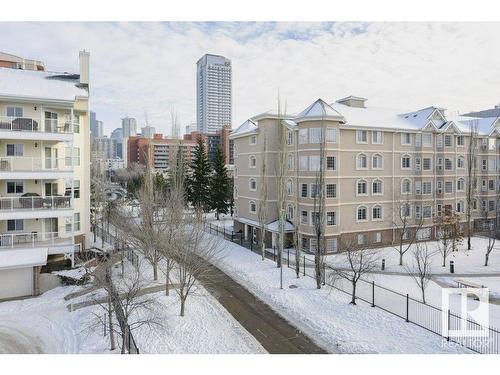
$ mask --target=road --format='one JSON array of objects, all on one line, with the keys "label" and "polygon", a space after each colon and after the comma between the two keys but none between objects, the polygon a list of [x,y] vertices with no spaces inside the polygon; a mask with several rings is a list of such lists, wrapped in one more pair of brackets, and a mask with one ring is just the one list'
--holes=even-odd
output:
[{"label": "road", "polygon": [[45,344],[43,342],[37,335],[31,335],[26,332],[16,328],[15,327],[0,325],[0,354],[40,354],[44,353],[43,348]]}]

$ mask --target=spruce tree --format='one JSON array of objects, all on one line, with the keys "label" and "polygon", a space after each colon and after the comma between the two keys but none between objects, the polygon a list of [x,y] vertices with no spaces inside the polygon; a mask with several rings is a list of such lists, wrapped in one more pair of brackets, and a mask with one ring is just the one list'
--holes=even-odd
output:
[{"label": "spruce tree", "polygon": [[211,198],[210,193],[210,177],[211,171],[203,140],[200,135],[197,140],[197,144],[192,158],[191,167],[191,175],[188,182],[189,183],[188,190],[188,198],[191,204],[196,208],[200,208],[205,212],[209,211],[211,206],[210,202]]},{"label": "spruce tree", "polygon": [[213,172],[210,185],[211,195],[211,208],[215,211],[217,220],[219,220],[219,214],[227,214],[230,202],[230,182],[224,160],[224,156],[221,148],[218,146],[213,162]]}]

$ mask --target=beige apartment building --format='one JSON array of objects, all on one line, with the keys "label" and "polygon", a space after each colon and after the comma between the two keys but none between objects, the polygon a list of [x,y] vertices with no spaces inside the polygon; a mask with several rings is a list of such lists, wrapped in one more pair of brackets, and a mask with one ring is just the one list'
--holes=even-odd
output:
[{"label": "beige apartment building", "polygon": [[[89,228],[90,202],[90,144],[88,110],[89,82],[89,54],[84,51],[79,54],[80,74],[58,73],[46,71],[42,63],[28,64],[24,59],[17,65],[10,67],[5,63],[0,68],[0,299],[39,294],[39,275],[41,268],[49,263],[66,260],[68,264],[73,263],[75,251],[85,248]],[[3,54],[4,60],[11,55]]]},{"label": "beige apartment building", "polygon": [[[235,185],[235,230],[242,230],[246,239],[257,241],[260,235],[258,213],[263,197],[262,191],[263,181],[267,182],[266,246],[275,246],[277,237],[277,177],[279,148],[278,123],[286,127],[286,201],[288,242],[296,229],[303,250],[312,251],[316,245],[314,236],[315,202],[323,132],[325,133],[324,152],[325,237],[327,252],[340,251],[342,240],[354,241],[361,245],[380,246],[394,244],[402,213],[412,225],[423,222],[416,235],[419,240],[436,238],[435,220],[446,213],[455,212],[465,221],[467,179],[467,159],[471,129],[477,129],[478,145],[476,152],[476,183],[472,211],[475,219],[481,219],[485,210],[494,213],[500,163],[500,118],[477,118],[458,116],[448,117],[442,108],[430,107],[415,111],[402,111],[367,106],[364,98],[350,96],[329,104],[319,99],[297,115],[278,115],[272,112],[263,113],[248,120],[230,134],[234,143]],[[262,161],[266,160],[266,175],[262,175]]]}]

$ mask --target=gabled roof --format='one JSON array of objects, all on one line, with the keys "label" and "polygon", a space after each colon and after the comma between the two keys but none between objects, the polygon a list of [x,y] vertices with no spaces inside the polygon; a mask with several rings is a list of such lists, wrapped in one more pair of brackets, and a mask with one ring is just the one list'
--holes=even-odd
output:
[{"label": "gabled roof", "polygon": [[318,99],[304,110],[298,114],[294,120],[296,122],[302,121],[310,119],[332,119],[340,121],[344,121],[344,117],[330,105],[321,99]]},{"label": "gabled roof", "polygon": [[477,129],[478,135],[486,136],[491,134],[500,127],[500,117],[476,118],[465,116],[456,116],[454,119],[460,129],[464,133],[470,133],[471,129]]},{"label": "gabled roof", "polygon": [[234,138],[243,135],[247,134],[254,133],[258,130],[258,126],[257,125],[252,119],[248,119],[242,124],[237,128],[230,133],[230,138]]}]

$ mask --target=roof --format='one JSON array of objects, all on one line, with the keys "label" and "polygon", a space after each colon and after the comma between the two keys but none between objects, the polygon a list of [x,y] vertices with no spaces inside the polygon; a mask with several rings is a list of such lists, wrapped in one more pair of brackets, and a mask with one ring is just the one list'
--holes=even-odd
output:
[{"label": "roof", "polygon": [[88,90],[77,86],[79,76],[65,73],[58,73],[42,71],[36,71],[4,68],[0,68],[0,96],[33,99],[41,99],[59,101],[74,101],[76,97],[88,97]]},{"label": "roof", "polygon": [[342,114],[337,111],[331,106],[321,99],[317,99],[317,100],[296,116],[294,120],[296,121],[311,119],[311,118],[318,119],[318,118],[325,119],[330,119],[343,120]]},{"label": "roof", "polygon": [[258,128],[257,124],[251,119],[248,119],[242,124],[237,128],[231,132],[230,137],[231,138],[245,134],[256,132]]},{"label": "roof", "polygon": [[460,130],[461,132],[466,133],[470,133],[471,128],[477,128],[477,133],[480,135],[490,135],[494,129],[496,127],[500,126],[500,117],[476,118],[465,116],[456,116],[452,118],[452,119]]},{"label": "roof", "polygon": [[45,265],[47,261],[48,252],[48,248],[34,248],[32,249],[20,249],[4,250],[0,250],[0,269],[24,268],[36,266]]},{"label": "roof", "polygon": [[[278,232],[279,225],[279,221],[275,219],[275,221],[265,225],[266,230],[276,233]],[[240,222],[251,225],[256,227],[260,227],[260,226],[259,222],[254,220],[248,219],[242,217],[238,217],[237,220]],[[285,221],[285,225],[284,232],[290,232],[294,231],[294,227],[293,224],[288,221]]]}]

